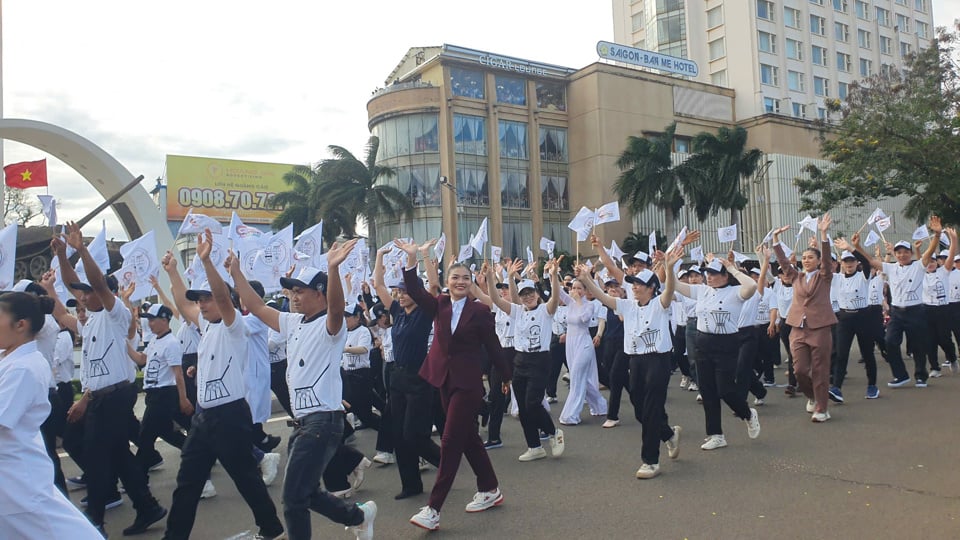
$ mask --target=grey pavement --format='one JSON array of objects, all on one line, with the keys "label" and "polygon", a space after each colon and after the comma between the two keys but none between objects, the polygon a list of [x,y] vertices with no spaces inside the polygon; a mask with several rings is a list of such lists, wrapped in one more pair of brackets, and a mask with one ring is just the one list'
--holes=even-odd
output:
[{"label": "grey pavement", "polygon": [[[375,537],[389,539],[452,538],[650,538],[673,539],[847,538],[960,538],[960,477],[956,465],[960,435],[955,417],[960,409],[960,375],[932,379],[929,388],[888,389],[889,367],[880,365],[881,398],[864,400],[866,381],[862,368],[853,358],[845,387],[846,405],[831,405],[831,421],[814,425],[804,410],[805,399],[785,397],[782,388],[772,388],[766,405],[758,408],[763,431],[757,440],[748,439],[744,423],[724,412],[724,428],[729,447],[709,452],[698,449],[705,435],[702,410],[693,393],[679,389],[679,373],[672,379],[667,408],[671,423],[683,426],[680,459],[670,460],[663,449],[659,478],[638,481],[634,475],[639,465],[640,430],[625,393],[619,428],[601,429],[602,419],[584,415],[580,426],[564,427],[567,451],[559,458],[520,464],[516,459],[524,450],[519,422],[509,417],[503,423],[504,448],[490,451],[506,500],[502,506],[474,515],[462,510],[475,491],[474,478],[465,460],[441,515],[441,531],[430,534],[406,522],[427,500],[427,495],[394,502],[400,484],[395,466],[373,466],[354,501],[375,500],[379,507]],[[255,528],[251,514],[222,468],[215,466],[212,477],[219,496],[201,502],[192,538],[221,540]],[[150,476],[153,493],[169,508],[178,462],[176,450],[158,440],[167,465]],[[107,512],[107,530],[114,539],[135,517],[128,499],[122,507]],[[314,513],[314,538],[353,538],[343,528]],[[372,458],[375,432],[360,430],[355,445]],[[289,429],[279,414],[266,431],[286,438]],[[269,489],[280,512],[280,479]],[[161,538],[163,526],[159,523],[141,538]],[[433,485],[435,470],[424,472],[425,490]],[[555,419],[567,389],[561,382],[561,403],[552,406]],[[65,473],[73,475],[77,468],[66,458]],[[71,498],[77,503],[83,492],[74,491]],[[786,378],[783,370],[777,370],[778,382]]]}]

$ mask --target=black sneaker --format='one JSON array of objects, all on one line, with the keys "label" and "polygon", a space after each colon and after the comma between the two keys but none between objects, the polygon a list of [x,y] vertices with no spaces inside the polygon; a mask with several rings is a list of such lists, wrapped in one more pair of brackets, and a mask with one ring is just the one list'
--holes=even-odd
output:
[{"label": "black sneaker", "polygon": [[150,526],[164,518],[167,514],[167,510],[159,505],[156,505],[149,510],[142,512],[138,512],[134,523],[129,527],[123,530],[123,535],[128,536],[140,534],[146,531]]},{"label": "black sneaker", "polygon": [[66,478],[66,482],[71,488],[80,489],[86,488],[87,485],[85,477],[81,475],[81,476],[72,477]]},{"label": "black sneaker", "polygon": [[492,440],[484,442],[484,446],[487,450],[499,448],[503,447],[503,444],[501,440]]},{"label": "black sneaker", "polygon": [[[119,493],[115,493],[109,497],[105,505],[105,510],[112,509],[122,505],[123,501],[122,497]],[[86,496],[80,500],[80,506],[86,508],[88,504],[88,497]]]},{"label": "black sneaker", "polygon": [[888,387],[896,388],[904,386],[909,383],[911,379],[909,376],[894,379],[887,383]]},{"label": "black sneaker", "polygon": [[279,445],[282,440],[281,437],[276,436],[272,435],[267,435],[266,441],[257,442],[256,446],[265,453],[270,453]]}]

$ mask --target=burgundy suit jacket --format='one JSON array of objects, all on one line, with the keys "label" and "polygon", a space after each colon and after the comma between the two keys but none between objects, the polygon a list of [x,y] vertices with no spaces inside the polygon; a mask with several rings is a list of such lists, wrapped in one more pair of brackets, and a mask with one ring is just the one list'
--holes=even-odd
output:
[{"label": "burgundy suit jacket", "polygon": [[486,305],[467,299],[464,306],[455,332],[451,333],[452,311],[452,301],[448,295],[434,296],[424,289],[415,269],[404,270],[404,280],[407,292],[418,306],[435,312],[434,325],[434,338],[426,358],[419,372],[420,376],[433,386],[475,390],[482,387],[484,349],[495,367],[502,375],[505,381],[512,380],[512,362],[507,361],[495,331],[494,315]]}]

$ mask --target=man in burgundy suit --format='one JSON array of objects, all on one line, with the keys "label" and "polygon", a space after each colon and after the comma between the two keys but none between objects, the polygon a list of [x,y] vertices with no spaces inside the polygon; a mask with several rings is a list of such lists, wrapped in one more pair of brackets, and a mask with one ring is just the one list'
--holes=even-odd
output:
[{"label": "man in burgundy suit", "polygon": [[[408,295],[419,305],[437,313],[434,322],[434,341],[419,372],[420,376],[439,390],[446,413],[446,422],[441,441],[441,456],[437,477],[427,506],[411,518],[411,523],[429,530],[439,529],[439,512],[451,487],[464,453],[477,478],[477,492],[466,508],[466,512],[479,512],[501,504],[503,499],[494,470],[478,433],[477,416],[481,409],[484,393],[482,374],[483,347],[499,371],[504,374],[503,389],[509,388],[513,366],[505,360],[494,327],[494,317],[488,307],[469,298],[468,293],[472,285],[471,272],[464,265],[454,264],[447,272],[448,295],[434,296],[426,291],[414,268],[406,268],[403,277]],[[416,252],[418,246],[397,241],[397,245],[407,253]]]}]

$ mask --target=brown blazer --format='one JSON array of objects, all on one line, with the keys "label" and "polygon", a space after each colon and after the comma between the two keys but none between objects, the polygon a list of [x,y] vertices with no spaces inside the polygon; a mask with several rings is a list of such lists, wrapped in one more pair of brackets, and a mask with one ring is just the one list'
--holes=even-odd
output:
[{"label": "brown blazer", "polygon": [[793,277],[792,286],[794,293],[794,299],[785,323],[795,328],[801,327],[815,329],[837,324],[837,319],[832,307],[830,295],[834,271],[830,245],[824,241],[821,245],[821,265],[819,270],[808,282],[805,275],[800,274],[796,267],[790,263],[779,244],[774,246],[775,253],[781,268],[787,276]]}]

